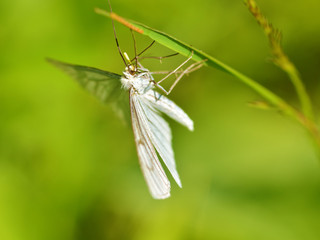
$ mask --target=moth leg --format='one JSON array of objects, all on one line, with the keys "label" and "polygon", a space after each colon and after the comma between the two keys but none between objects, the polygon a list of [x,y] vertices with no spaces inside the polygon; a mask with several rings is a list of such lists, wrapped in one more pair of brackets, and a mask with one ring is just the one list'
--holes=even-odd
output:
[{"label": "moth leg", "polygon": [[177,84],[185,74],[188,74],[199,69],[203,66],[205,61],[207,61],[207,59],[204,60],[199,62],[197,62],[192,64],[187,68],[177,77],[175,81],[170,88],[167,94],[167,95],[171,93],[171,92]]},{"label": "moth leg", "polygon": [[180,73],[180,74],[176,79],[174,83],[173,83],[168,91],[165,89],[160,85],[159,86],[160,81],[156,82],[155,85],[156,86],[160,89],[167,95],[169,95],[174,88],[184,75],[185,75],[197,70],[203,66],[205,61],[207,61],[207,59],[204,60],[199,62],[194,63],[189,66],[184,70]]},{"label": "moth leg", "polygon": [[158,97],[156,96],[157,92],[155,91],[153,91],[154,97],[156,102],[159,101],[162,96],[162,94],[158,93],[160,95]]},{"label": "moth leg", "polygon": [[137,52],[136,41],[133,30],[131,28],[130,30],[132,37],[134,46],[134,50],[135,56],[134,58],[136,69],[138,65],[137,60]]},{"label": "moth leg", "polygon": [[159,59],[160,63],[162,63],[162,59],[167,58],[178,55],[180,53],[176,53],[172,54],[164,56],[156,57],[158,56],[152,56],[138,57],[140,60],[145,59]]},{"label": "moth leg", "polygon": [[136,60],[136,62],[140,55],[141,55],[147,50],[151,47],[152,47],[152,46],[155,42],[155,40],[150,43],[152,44],[150,44],[143,50],[138,54],[136,54],[135,58],[132,59],[131,61],[132,61]]},{"label": "moth leg", "polygon": [[165,77],[158,81],[158,85],[159,84],[162,82],[177,71],[178,70],[184,65],[191,59],[193,55],[193,50],[191,54],[189,58],[188,56],[188,59],[187,59],[175,69],[165,76]]}]

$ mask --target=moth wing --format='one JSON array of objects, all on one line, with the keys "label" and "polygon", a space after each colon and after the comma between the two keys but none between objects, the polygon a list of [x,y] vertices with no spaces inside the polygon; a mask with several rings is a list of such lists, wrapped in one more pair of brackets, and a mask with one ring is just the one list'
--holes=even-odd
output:
[{"label": "moth wing", "polygon": [[139,95],[135,93],[132,88],[130,91],[130,102],[131,114],[132,126],[139,160],[142,171],[150,192],[153,197],[157,199],[162,199],[170,197],[170,183],[162,167],[155,150],[152,141],[152,133],[146,116],[143,109],[141,100]]},{"label": "moth wing", "polygon": [[129,117],[128,114],[128,110],[129,106],[126,92],[122,91],[121,86],[121,75],[105,71],[95,68],[84,66],[71,64],[51,59],[47,59],[47,61],[63,71],[78,82],[79,84],[94,96],[103,103],[110,103],[113,109],[119,117],[123,120],[128,121]]},{"label": "moth wing", "polygon": [[172,137],[171,130],[168,124],[162,117],[159,111],[156,110],[148,98],[145,98],[145,95],[141,95],[140,100],[142,109],[147,119],[150,130],[150,137],[153,144],[160,156],[172,175],[175,180],[180,187],[182,187],[180,178],[177,171],[174,157],[174,153],[172,147]]},{"label": "moth wing", "polygon": [[194,126],[193,122],[187,114],[178,106],[172,101],[164,96],[153,90],[149,90],[148,92],[144,94],[144,97],[149,100],[150,104],[156,109],[164,113],[173,119],[189,129],[190,131],[194,131]]}]

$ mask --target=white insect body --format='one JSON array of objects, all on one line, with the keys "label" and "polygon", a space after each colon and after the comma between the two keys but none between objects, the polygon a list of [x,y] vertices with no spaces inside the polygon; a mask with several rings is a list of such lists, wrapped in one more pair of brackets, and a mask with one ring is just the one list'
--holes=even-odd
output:
[{"label": "white insect body", "polygon": [[[131,61],[126,53],[121,51],[116,34],[114,24],[112,19],[113,28],[115,39],[119,53],[126,66],[122,76],[117,74],[90,67],[66,63],[51,59],[48,59],[48,61],[68,74],[72,77],[82,86],[104,103],[109,103],[116,109],[119,116],[124,117],[125,114],[123,102],[123,91],[118,91],[122,88],[129,92],[129,96],[132,126],[139,160],[142,171],[152,196],[157,199],[163,199],[170,196],[170,183],[162,167],[158,157],[159,155],[177,183],[181,187],[181,182],[176,167],[172,145],[172,139],[171,130],[167,122],[162,118],[161,113],[165,114],[186,127],[193,132],[193,122],[184,111],[173,102],[167,98],[154,91],[155,87],[159,88],[168,95],[185,73],[190,73],[200,68],[204,62],[193,63],[184,70],[178,72],[180,68],[192,58],[193,52],[190,57],[174,70],[167,73],[167,75],[156,83],[150,71],[142,66],[138,61],[138,57],[149,48],[153,45],[154,41],[138,55],[134,44],[135,54],[134,61]],[[168,91],[159,85],[164,80],[173,74],[179,74],[180,74]],[[163,57],[159,57],[160,60],[167,57],[177,55],[177,53]],[[133,39],[135,45],[135,38],[131,30]],[[111,6],[109,0],[110,12],[112,12]]]},{"label": "white insect body", "polygon": [[153,77],[149,71],[147,70],[149,69],[141,68],[137,69],[134,65],[128,65],[125,69],[121,78],[122,87],[126,90],[128,90],[132,87],[140,94],[142,94],[149,90],[149,89],[154,88],[154,81]]},{"label": "white insect body", "polygon": [[122,87],[129,91],[132,126],[134,134],[140,165],[151,194],[155,199],[163,199],[170,196],[170,183],[162,167],[157,154],[158,153],[174,178],[178,185],[182,187],[181,182],[176,167],[172,145],[172,139],[171,130],[167,122],[162,118],[161,113],[164,113],[188,128],[189,130],[193,131],[193,122],[184,111],[173,102],[167,98],[154,91],[155,84],[151,74],[146,68],[137,68],[132,65],[128,65],[123,73],[121,79]]}]

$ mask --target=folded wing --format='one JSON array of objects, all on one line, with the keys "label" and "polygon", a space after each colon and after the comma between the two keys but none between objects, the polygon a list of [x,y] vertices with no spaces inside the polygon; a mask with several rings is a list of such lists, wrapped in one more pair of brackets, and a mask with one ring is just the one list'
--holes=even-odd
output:
[{"label": "folded wing", "polygon": [[154,108],[164,113],[173,119],[186,127],[191,131],[195,130],[194,129],[193,122],[185,112],[172,101],[167,98],[164,96],[153,90],[149,90],[148,92],[143,95],[150,103]]},{"label": "folded wing", "polygon": [[78,82],[79,84],[103,103],[111,104],[112,108],[121,119],[127,122],[129,118],[129,110],[127,92],[122,90],[121,85],[121,75],[120,75],[102,70],[96,68],[78,65],[66,63],[59,61],[51,59],[47,59],[47,61],[63,71]]},{"label": "folded wing", "polygon": [[154,198],[158,199],[162,199],[166,198],[170,196],[170,183],[161,165],[156,152],[154,148],[154,134],[152,129],[150,126],[150,121],[145,113],[146,107],[141,99],[141,95],[136,94],[132,88],[130,91],[130,103],[132,124],[136,145],[141,168],[145,179],[149,188],[151,194]]},{"label": "folded wing", "polygon": [[160,113],[151,103],[148,98],[145,98],[145,94],[140,96],[140,104],[147,119],[150,130],[151,130],[150,135],[152,143],[175,180],[180,187],[182,187],[180,179],[177,171],[174,157],[174,153],[172,147],[172,139],[171,130],[167,122],[161,117]]}]

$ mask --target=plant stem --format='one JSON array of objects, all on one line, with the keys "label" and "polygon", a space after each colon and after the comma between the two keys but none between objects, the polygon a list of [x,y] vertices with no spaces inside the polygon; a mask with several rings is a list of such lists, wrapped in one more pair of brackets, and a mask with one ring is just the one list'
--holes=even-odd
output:
[{"label": "plant stem", "polygon": [[[285,70],[289,75],[291,80],[294,84],[302,104],[303,109],[303,113],[300,112],[287,103],[287,102],[257,82],[236,70],[211,56],[167,34],[137,22],[125,19],[119,16],[114,13],[110,13],[101,9],[94,9],[97,13],[113,19],[133,30],[149,37],[157,42],[182,55],[188,57],[192,54],[192,59],[196,61],[205,61],[204,64],[215,68],[225,72],[235,77],[258,93],[266,100],[283,113],[291,117],[300,123],[309,133],[315,144],[319,158],[320,160],[320,136],[318,128],[313,119],[311,103],[300,78],[298,72],[294,66],[283,52],[281,46],[275,41],[279,36],[279,32],[275,31],[271,31],[272,29],[269,23],[266,25],[266,21],[262,22],[266,26],[265,31],[268,33],[270,32],[275,36],[271,37],[275,40],[272,43],[274,47],[272,48],[275,59],[276,64],[283,64]],[[253,3],[255,1],[249,0],[247,1]],[[276,60],[281,60],[278,63]]]},{"label": "plant stem", "polygon": [[296,68],[292,62],[288,59],[283,61],[283,65],[281,68],[287,73],[293,84],[296,90],[298,96],[301,103],[302,110],[305,116],[309,118],[310,120],[314,120],[313,110],[312,109],[312,105],[309,96],[306,91],[305,87]]},{"label": "plant stem", "polygon": [[311,102],[309,96],[306,91],[305,87],[301,79],[298,71],[294,65],[287,56],[284,52],[281,45],[281,41],[282,37],[280,31],[273,27],[273,26],[261,12],[255,1],[256,0],[245,0],[245,3],[249,10],[252,14],[258,23],[262,28],[268,38],[271,50],[274,57],[273,61],[280,68],[287,73],[297,93],[299,100],[301,104],[302,111],[306,117],[310,119],[310,120],[314,120],[314,116]]}]

